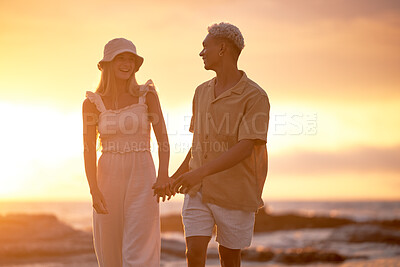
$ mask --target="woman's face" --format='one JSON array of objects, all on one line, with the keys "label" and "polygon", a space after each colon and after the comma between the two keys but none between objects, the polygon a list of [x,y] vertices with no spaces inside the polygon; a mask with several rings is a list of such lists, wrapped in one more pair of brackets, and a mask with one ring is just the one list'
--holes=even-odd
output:
[{"label": "woman's face", "polygon": [[112,63],[112,67],[114,72],[115,78],[121,80],[125,80],[129,79],[134,72],[135,68],[135,57],[132,53],[128,52],[124,52],[124,53],[119,54],[113,59]]}]

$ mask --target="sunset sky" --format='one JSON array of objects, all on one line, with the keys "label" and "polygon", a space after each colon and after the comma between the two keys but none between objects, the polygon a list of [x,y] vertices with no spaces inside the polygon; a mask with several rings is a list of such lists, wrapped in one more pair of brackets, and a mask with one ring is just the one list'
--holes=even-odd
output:
[{"label": "sunset sky", "polygon": [[171,146],[170,174],[174,173],[190,147],[191,135],[188,131],[193,93],[197,85],[213,77],[214,72],[204,70],[199,53],[209,25],[223,21],[233,23],[241,29],[245,39],[245,47],[239,60],[239,68],[243,70],[267,92],[272,106],[268,139],[269,171],[263,197],[267,199],[312,200],[351,200],[400,199],[400,1],[344,0],[270,1],[266,0],[163,1],[159,0],[139,1],[108,1],[0,0],[0,84],[1,152],[0,200],[91,200],[84,171],[83,156],[81,107],[87,90],[94,91],[101,75],[96,65],[102,56],[104,46],[111,38],[122,37],[132,40],[145,61],[137,75],[138,82],[144,83],[151,78],[157,87],[168,129]]}]

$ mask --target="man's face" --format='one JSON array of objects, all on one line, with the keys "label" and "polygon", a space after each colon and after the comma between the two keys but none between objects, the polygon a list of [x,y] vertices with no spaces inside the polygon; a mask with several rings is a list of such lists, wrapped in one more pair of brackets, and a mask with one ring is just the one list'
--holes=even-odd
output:
[{"label": "man's face", "polygon": [[204,40],[203,43],[203,49],[199,54],[202,58],[204,62],[204,68],[207,70],[215,70],[215,68],[221,60],[222,58],[219,54],[221,47],[220,42],[208,34]]}]

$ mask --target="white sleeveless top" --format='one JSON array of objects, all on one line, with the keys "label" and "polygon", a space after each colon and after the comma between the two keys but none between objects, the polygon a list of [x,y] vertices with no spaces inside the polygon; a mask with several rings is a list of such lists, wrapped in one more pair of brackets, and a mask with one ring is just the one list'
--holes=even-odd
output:
[{"label": "white sleeveless top", "polygon": [[144,100],[149,89],[148,85],[152,84],[152,80],[148,80],[145,84],[140,86],[140,90],[145,92],[139,98],[139,102],[116,110],[106,109],[100,95],[90,91],[86,91],[86,97],[93,103],[100,112],[98,124],[99,135],[102,147],[102,153],[110,152],[113,153],[122,153],[144,151],[150,151],[150,130],[151,130],[147,106]]}]

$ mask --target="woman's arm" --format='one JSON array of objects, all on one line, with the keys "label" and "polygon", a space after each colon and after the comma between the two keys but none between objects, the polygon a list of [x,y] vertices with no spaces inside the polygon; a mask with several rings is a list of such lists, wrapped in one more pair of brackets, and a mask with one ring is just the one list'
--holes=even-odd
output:
[{"label": "woman's arm", "polygon": [[85,171],[89,186],[92,197],[93,206],[98,214],[108,214],[105,201],[103,196],[99,189],[97,182],[97,157],[96,148],[97,130],[98,112],[94,104],[92,104],[88,98],[83,103],[82,107],[83,125],[83,134],[84,156]]},{"label": "woman's arm", "polygon": [[170,155],[170,149],[165,121],[163,116],[159,99],[153,86],[150,86],[149,92],[147,93],[146,98],[148,109],[149,117],[151,121],[158,144],[159,164],[157,182],[153,187],[159,196],[163,198],[164,202],[167,194],[170,200],[171,194],[169,189],[170,179],[168,175],[168,171]]}]

